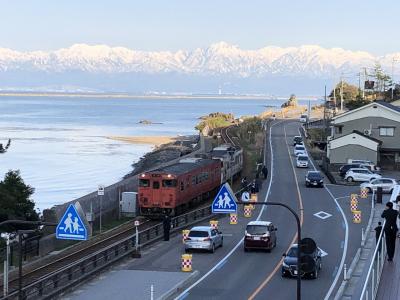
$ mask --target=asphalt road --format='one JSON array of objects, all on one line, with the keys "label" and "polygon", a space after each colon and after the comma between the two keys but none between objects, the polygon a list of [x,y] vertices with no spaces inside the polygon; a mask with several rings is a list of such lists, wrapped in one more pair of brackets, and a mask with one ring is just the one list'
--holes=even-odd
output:
[{"label": "asphalt road", "polygon": [[[291,213],[283,208],[270,206],[256,209],[251,219],[245,218],[241,215],[237,225],[229,225],[228,217],[220,220],[220,228],[224,235],[224,246],[213,254],[200,252],[193,253],[193,269],[198,270],[201,274],[199,279],[178,297],[182,299],[296,299],[296,279],[281,278],[280,268],[283,255],[296,240],[296,223]],[[363,212],[363,224],[352,224],[349,206],[349,196],[351,192],[357,192],[359,188],[328,185],[324,188],[306,188],[304,184],[305,169],[296,169],[295,164],[292,143],[293,136],[298,134],[299,123],[291,121],[276,121],[271,130],[271,138],[272,152],[267,155],[271,163],[268,181],[264,181],[259,200],[281,202],[288,205],[297,211],[302,220],[302,237],[312,237],[327,254],[322,261],[322,269],[317,280],[302,280],[302,299],[326,299],[335,292],[342,279],[341,273],[344,263],[349,264],[360,244],[361,236],[361,227],[365,228],[369,214],[369,201],[360,201],[360,207]],[[158,243],[144,253],[142,258],[127,264],[123,268],[148,270],[175,271],[180,270],[180,256],[184,253],[181,237],[176,235],[168,242]],[[241,241],[247,222],[258,217],[262,220],[272,221],[278,229],[277,247],[270,253],[262,252],[244,252]],[[324,219],[313,215],[320,212],[328,213],[328,217]],[[344,213],[348,226],[344,220]]]}]

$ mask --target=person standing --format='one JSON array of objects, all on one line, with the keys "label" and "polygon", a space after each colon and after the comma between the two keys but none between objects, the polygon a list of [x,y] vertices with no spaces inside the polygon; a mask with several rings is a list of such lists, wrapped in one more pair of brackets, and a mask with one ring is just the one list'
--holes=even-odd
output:
[{"label": "person standing", "polygon": [[388,261],[392,261],[395,252],[396,234],[398,229],[396,223],[398,215],[397,211],[393,209],[393,203],[391,202],[387,202],[386,205],[385,209],[382,214],[381,217],[385,219],[386,221],[385,225],[384,230],[386,241],[387,251],[388,257]]},{"label": "person standing", "polygon": [[247,186],[247,178],[246,177],[247,176],[243,177],[241,181],[241,185],[242,189],[245,189]]},{"label": "person standing", "polygon": [[262,174],[263,172],[264,179],[267,179],[268,174],[268,170],[267,166],[263,165],[262,170]]},{"label": "person standing", "polygon": [[[378,247],[378,242],[380,235],[382,231],[382,223],[380,222],[378,222],[378,226],[374,228],[375,232],[376,240],[376,244]],[[378,252],[382,251],[381,250],[381,242],[379,243]]]},{"label": "person standing", "polygon": [[163,223],[164,241],[169,241],[170,235],[171,223],[171,219],[169,215],[167,214],[164,215]]}]

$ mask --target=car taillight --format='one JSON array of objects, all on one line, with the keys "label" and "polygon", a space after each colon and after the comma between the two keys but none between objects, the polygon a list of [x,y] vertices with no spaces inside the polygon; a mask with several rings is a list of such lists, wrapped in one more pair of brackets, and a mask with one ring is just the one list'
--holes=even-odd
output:
[{"label": "car taillight", "polygon": [[209,237],[205,238],[204,237],[203,241],[211,241],[211,238]]}]

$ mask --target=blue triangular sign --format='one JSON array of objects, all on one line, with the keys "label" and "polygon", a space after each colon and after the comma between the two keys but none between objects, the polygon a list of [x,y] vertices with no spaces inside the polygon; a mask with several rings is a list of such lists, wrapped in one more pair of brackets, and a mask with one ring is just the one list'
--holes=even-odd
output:
[{"label": "blue triangular sign", "polygon": [[237,211],[237,201],[236,197],[228,183],[225,183],[221,188],[217,195],[216,196],[212,204],[212,213],[236,213]]},{"label": "blue triangular sign", "polygon": [[87,230],[78,213],[74,205],[70,204],[57,226],[56,231],[56,239],[77,240],[87,240]]}]

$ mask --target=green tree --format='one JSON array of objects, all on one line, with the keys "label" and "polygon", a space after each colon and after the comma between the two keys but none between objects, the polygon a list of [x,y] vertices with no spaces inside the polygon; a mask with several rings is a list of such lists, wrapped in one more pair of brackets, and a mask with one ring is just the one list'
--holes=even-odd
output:
[{"label": "green tree", "polygon": [[[30,198],[34,192],[34,188],[30,186],[25,184],[18,170],[16,171],[11,170],[5,174],[4,181],[0,181],[0,222],[11,219],[34,221],[38,220],[38,215],[34,208],[35,208],[35,204]],[[28,228],[26,227],[17,227],[20,228]]]},{"label": "green tree", "polygon": [[340,106],[341,95],[341,91],[343,85],[343,97],[344,103],[345,105],[347,102],[356,100],[359,93],[358,87],[356,87],[356,86],[343,81],[343,84],[340,81],[335,87],[335,91],[332,90],[329,96],[331,98],[336,97],[336,102],[337,106]]},{"label": "green tree", "polygon": [[289,100],[281,105],[282,108],[287,107],[296,107],[298,104],[297,99],[295,94],[291,94]]}]

